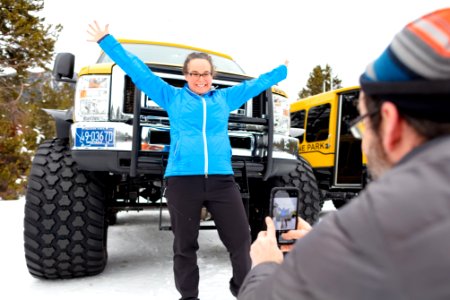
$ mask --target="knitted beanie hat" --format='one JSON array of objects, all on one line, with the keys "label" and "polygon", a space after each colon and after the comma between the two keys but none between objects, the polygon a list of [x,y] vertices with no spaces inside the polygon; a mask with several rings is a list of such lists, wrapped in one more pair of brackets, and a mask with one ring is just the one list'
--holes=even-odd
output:
[{"label": "knitted beanie hat", "polygon": [[394,102],[401,111],[414,116],[441,121],[450,122],[450,8],[445,8],[428,14],[410,23],[397,34],[391,43],[378,59],[368,65],[365,72],[360,76],[360,85],[365,94],[380,99]]}]

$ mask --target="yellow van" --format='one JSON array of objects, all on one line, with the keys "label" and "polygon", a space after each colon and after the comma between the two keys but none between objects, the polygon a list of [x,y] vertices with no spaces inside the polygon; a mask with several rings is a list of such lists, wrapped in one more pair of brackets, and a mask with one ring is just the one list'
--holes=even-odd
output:
[{"label": "yellow van", "polygon": [[324,201],[332,199],[334,204],[338,208],[345,204],[359,192],[364,186],[368,177],[361,149],[361,141],[353,137],[350,131],[349,123],[358,116],[357,106],[360,88],[356,85],[326,92],[298,100],[290,105],[291,128],[299,140],[299,155],[306,159],[312,167]]}]

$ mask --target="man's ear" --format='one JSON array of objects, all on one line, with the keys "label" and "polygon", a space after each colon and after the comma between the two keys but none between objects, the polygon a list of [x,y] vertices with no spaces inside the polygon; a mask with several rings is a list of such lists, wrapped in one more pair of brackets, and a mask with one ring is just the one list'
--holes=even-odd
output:
[{"label": "man's ear", "polygon": [[395,153],[401,141],[403,134],[402,135],[403,127],[403,121],[396,106],[391,102],[385,101],[387,102],[383,102],[380,110],[381,118],[382,119],[380,128],[382,137],[382,145],[384,149],[387,154],[391,153]]}]

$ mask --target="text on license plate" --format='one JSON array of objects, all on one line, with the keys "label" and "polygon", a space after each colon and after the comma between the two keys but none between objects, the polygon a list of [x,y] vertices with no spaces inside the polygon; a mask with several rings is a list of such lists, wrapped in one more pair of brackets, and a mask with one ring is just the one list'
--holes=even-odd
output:
[{"label": "text on license plate", "polygon": [[76,128],[75,147],[114,147],[115,137],[114,128]]}]

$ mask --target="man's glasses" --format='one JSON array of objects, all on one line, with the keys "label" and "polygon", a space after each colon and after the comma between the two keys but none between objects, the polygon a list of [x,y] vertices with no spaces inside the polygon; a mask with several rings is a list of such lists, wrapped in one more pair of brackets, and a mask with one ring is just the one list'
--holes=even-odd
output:
[{"label": "man's glasses", "polygon": [[366,117],[370,117],[378,113],[378,110],[372,112],[364,114],[360,116],[355,119],[349,124],[350,130],[353,136],[357,139],[361,140],[363,136],[366,129],[366,127],[363,121]]},{"label": "man's glasses", "polygon": [[189,75],[190,76],[196,79],[199,79],[201,77],[208,78],[212,75],[211,74],[210,72],[206,72],[202,74],[195,72],[191,72],[193,73],[188,73]]}]

